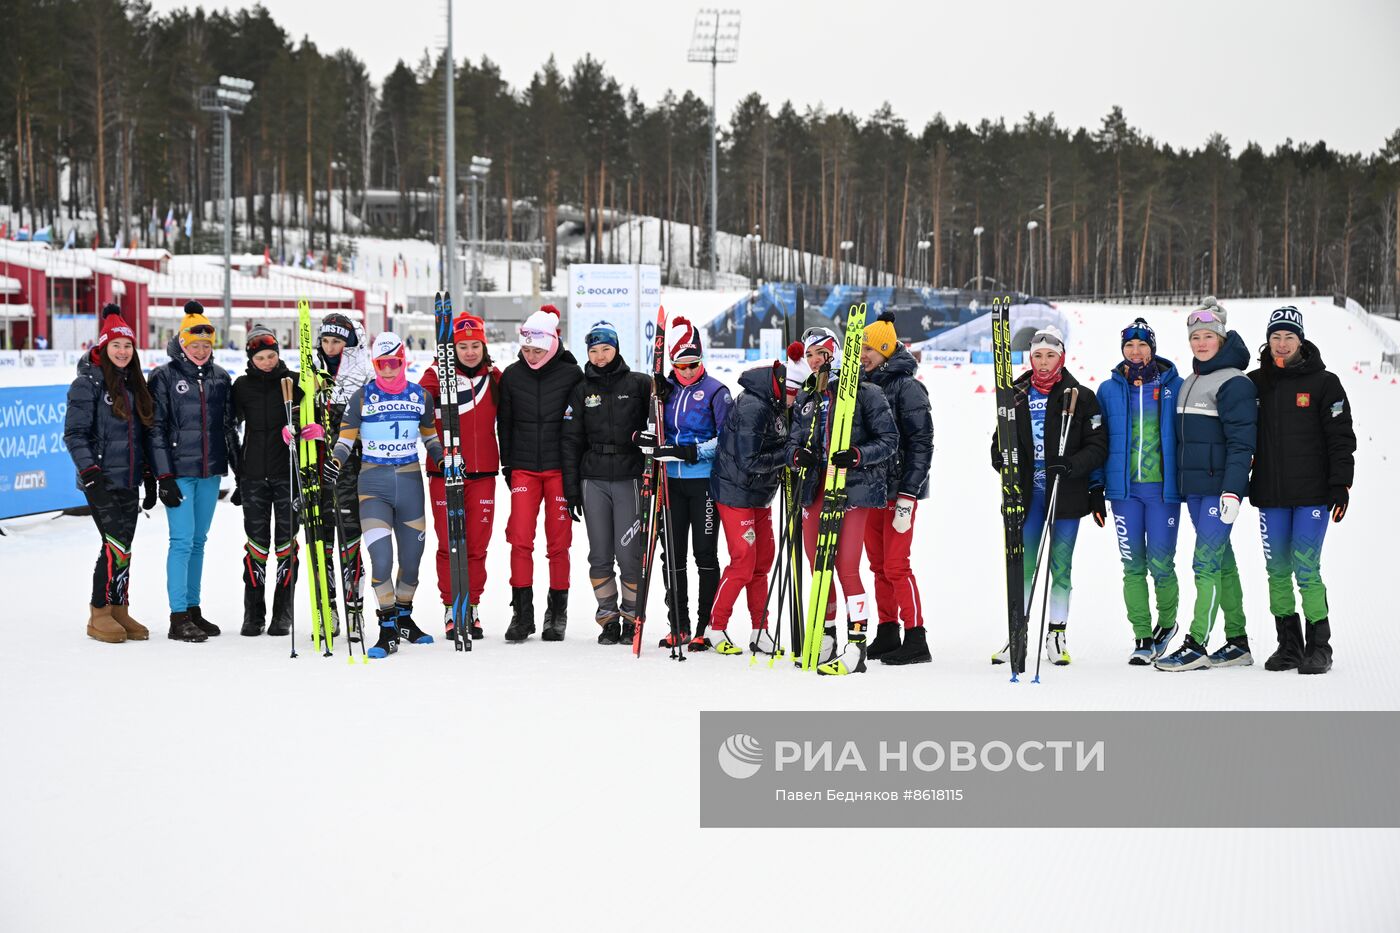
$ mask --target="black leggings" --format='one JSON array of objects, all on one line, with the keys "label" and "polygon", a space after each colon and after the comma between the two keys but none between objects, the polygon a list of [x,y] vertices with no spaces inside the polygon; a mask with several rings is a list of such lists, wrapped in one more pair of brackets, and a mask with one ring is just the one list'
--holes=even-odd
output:
[{"label": "black leggings", "polygon": [[289,588],[294,586],[296,574],[296,542],[297,522],[291,506],[291,483],[288,475],[262,479],[246,479],[241,482],[243,518],[245,536],[244,583],[250,590],[266,587],[266,565],[270,555],[275,557],[275,586]]},{"label": "black leggings", "polygon": [[667,517],[671,524],[671,536],[675,551],[675,579],[672,587],[670,556],[664,549],[665,535],[662,536],[667,604],[673,614],[679,614],[670,620],[683,631],[690,631],[688,591],[687,538],[693,543],[699,585],[696,635],[703,634],[708,625],[720,578],[718,551],[720,524],[717,510],[710,495],[710,479],[706,478],[671,478],[667,480],[671,507]]},{"label": "black leggings", "polygon": [[131,551],[139,508],[140,488],[128,489],[108,487],[108,501],[100,506],[94,504],[91,495],[85,492],[92,516],[102,540],[102,548],[95,563],[90,606],[127,605]]}]

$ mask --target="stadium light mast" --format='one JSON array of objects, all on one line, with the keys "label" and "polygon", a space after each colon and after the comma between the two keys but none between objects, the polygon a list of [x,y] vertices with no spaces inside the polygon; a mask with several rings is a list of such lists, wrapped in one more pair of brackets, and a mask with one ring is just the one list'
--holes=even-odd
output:
[{"label": "stadium light mast", "polygon": [[231,288],[231,259],[233,216],[231,186],[231,163],[230,116],[243,114],[252,97],[253,81],[225,75],[220,77],[217,85],[203,86],[200,91],[200,110],[221,114],[221,138],[222,190],[224,205],[223,252],[224,257],[223,314],[223,343],[226,347],[231,337],[232,315]]},{"label": "stadium light mast", "polygon": [[446,260],[443,272],[446,292],[458,292],[456,274],[456,201],[455,128],[455,65],[453,49],[453,0],[446,0],[445,91],[445,134],[443,186],[443,194],[446,211],[445,218]]},{"label": "stadium light mast", "polygon": [[718,197],[717,174],[717,64],[737,62],[741,13],[735,9],[701,8],[696,15],[688,61],[710,64],[712,69],[712,86],[710,124],[710,237],[710,288],[717,288],[717,203]]}]

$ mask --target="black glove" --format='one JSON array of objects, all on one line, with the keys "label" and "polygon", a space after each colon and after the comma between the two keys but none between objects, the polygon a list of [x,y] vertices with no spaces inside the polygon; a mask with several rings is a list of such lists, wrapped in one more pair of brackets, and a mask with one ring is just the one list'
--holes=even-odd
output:
[{"label": "black glove", "polygon": [[664,404],[669,398],[673,391],[673,387],[668,379],[663,377],[654,379],[654,393],[659,400]]},{"label": "black glove", "polygon": [[583,502],[581,496],[569,496],[566,501],[567,506],[570,517],[573,522],[581,522],[583,514]]},{"label": "black glove", "polygon": [[1100,527],[1104,527],[1106,519],[1106,506],[1103,487],[1090,488],[1088,493],[1089,511],[1095,523]]},{"label": "black glove", "polygon": [[91,505],[95,508],[105,507],[110,501],[110,490],[106,480],[99,466],[94,465],[81,472],[80,478],[84,490]]},{"label": "black glove", "polygon": [[791,462],[793,467],[799,469],[811,469],[817,464],[817,458],[814,452],[810,449],[804,446],[795,449],[793,453]]},{"label": "black glove", "polygon": [[1068,462],[1064,459],[1056,456],[1046,457],[1046,476],[1047,480],[1052,480],[1057,477],[1062,478],[1066,478],[1070,473]]},{"label": "black glove", "polygon": [[511,485],[511,480],[513,468],[503,466],[501,470],[505,483],[509,489]]},{"label": "black glove", "polygon": [[1330,510],[1333,523],[1339,523],[1345,517],[1349,504],[1349,488],[1344,486],[1337,486],[1331,488],[1331,499]]},{"label": "black glove", "polygon": [[830,459],[830,463],[837,468],[846,469],[851,469],[859,466],[861,459],[859,450],[856,448],[849,448],[832,452]]},{"label": "black glove", "polygon": [[155,477],[149,472],[144,474],[143,483],[143,489],[144,495],[140,505],[141,510],[149,512],[155,505],[157,501],[157,487]]},{"label": "black glove", "polygon": [[243,499],[241,493],[241,484],[236,483],[229,500],[232,505],[236,507],[241,507]]},{"label": "black glove", "polygon": [[183,500],[183,496],[173,476],[168,476],[158,479],[158,499],[168,508],[176,508],[180,506]]},{"label": "black glove", "polygon": [[654,452],[653,457],[658,460],[684,462],[691,465],[698,461],[698,450],[696,445],[692,443],[683,443],[681,444],[669,444],[657,447]]},{"label": "black glove", "polygon": [[322,462],[322,481],[328,485],[336,485],[341,468],[341,465],[338,459],[333,455],[325,458]]},{"label": "black glove", "polygon": [[638,431],[633,434],[632,439],[633,443],[637,445],[641,452],[649,456],[654,456],[658,441],[655,433],[648,431]]}]

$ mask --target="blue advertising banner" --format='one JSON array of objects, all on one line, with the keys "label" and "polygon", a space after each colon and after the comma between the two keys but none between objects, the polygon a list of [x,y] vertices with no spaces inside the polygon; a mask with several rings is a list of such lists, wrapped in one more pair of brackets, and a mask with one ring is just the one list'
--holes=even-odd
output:
[{"label": "blue advertising banner", "polygon": [[74,467],[63,440],[67,385],[0,388],[0,519],[82,506],[86,502],[76,486]]}]

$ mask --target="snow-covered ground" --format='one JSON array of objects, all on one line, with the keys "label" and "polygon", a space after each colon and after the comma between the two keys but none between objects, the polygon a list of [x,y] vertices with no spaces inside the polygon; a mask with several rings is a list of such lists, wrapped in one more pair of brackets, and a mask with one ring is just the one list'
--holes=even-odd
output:
[{"label": "snow-covered ground", "polygon": [[[0,701],[7,713],[0,793],[12,806],[0,839],[0,930],[698,929],[976,928],[1113,929],[1395,929],[1400,917],[1400,835],[1393,831],[743,831],[698,829],[698,711],[712,709],[1400,710],[1400,636],[1385,576],[1400,511],[1393,487],[1400,446],[1400,385],[1378,372],[1376,340],[1345,311],[1304,300],[1305,327],[1351,395],[1360,445],[1352,506],[1344,523],[1329,528],[1325,557],[1337,666],[1323,678],[1269,673],[1256,666],[1173,676],[1125,664],[1133,642],[1121,605],[1119,563],[1110,531],[1085,522],[1079,535],[1070,636],[1073,666],[1047,669],[1041,685],[1014,685],[986,660],[1004,637],[997,483],[985,457],[992,424],[991,367],[923,368],[937,426],[931,497],[916,515],[916,560],[935,663],[828,679],[707,653],[673,664],[650,638],[641,658],[596,644],[581,525],[575,531],[570,637],[563,644],[504,644],[509,597],[503,485],[483,607],[487,638],[466,656],[439,642],[366,665],[316,656],[302,634],[294,661],[286,639],[240,638],[242,522],[230,504],[220,502],[207,550],[203,606],[226,634],[199,646],[165,640],[165,519],[160,509],[138,524],[131,607],[154,630],[151,642],[106,646],[84,637],[85,604],[97,538],[87,518],[46,520],[0,539],[0,565],[10,598]],[[1118,330],[1140,312],[1156,327],[1161,354],[1186,365],[1185,309],[1066,304],[1072,372],[1101,380],[1118,357]],[[1247,506],[1233,536],[1256,654],[1268,654],[1273,638],[1255,510]],[[1234,325],[1257,348],[1272,302],[1226,302]],[[433,567],[425,560],[418,615],[425,630],[439,631]],[[1187,522],[1177,556],[1189,608],[1191,533]],[[1249,793],[1249,788],[1210,787],[1203,794]],[[537,564],[537,603],[543,607],[544,569]],[[730,382],[742,367],[713,363]]]}]

